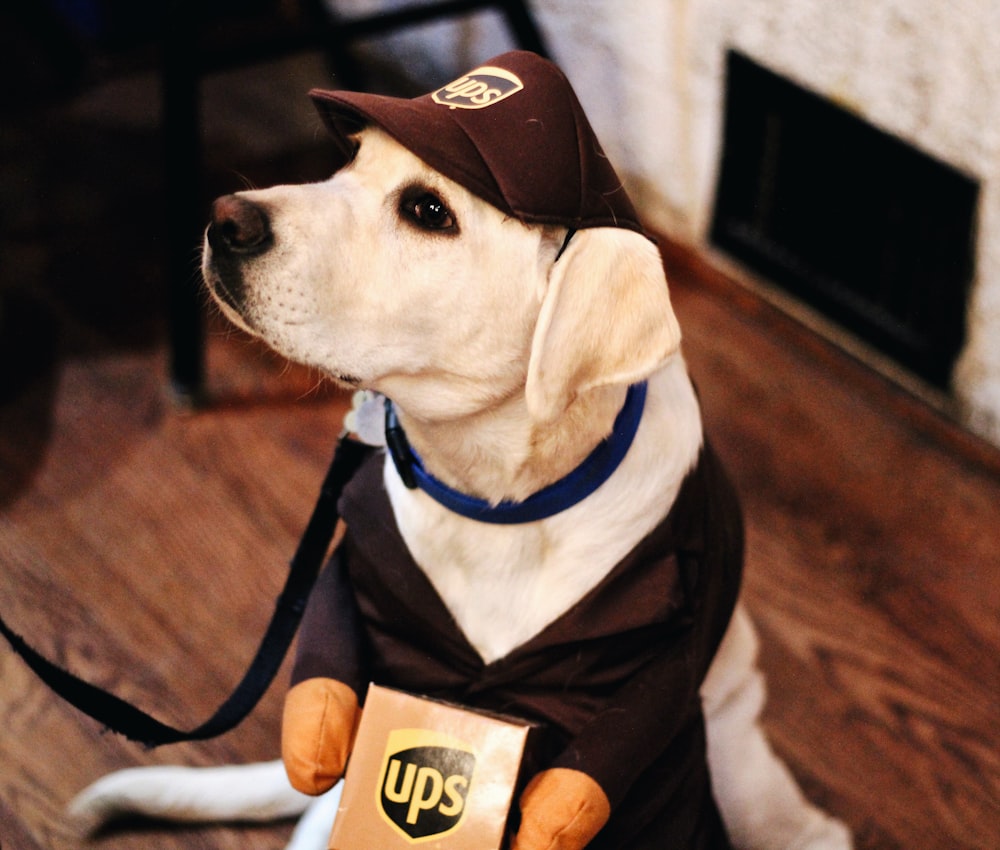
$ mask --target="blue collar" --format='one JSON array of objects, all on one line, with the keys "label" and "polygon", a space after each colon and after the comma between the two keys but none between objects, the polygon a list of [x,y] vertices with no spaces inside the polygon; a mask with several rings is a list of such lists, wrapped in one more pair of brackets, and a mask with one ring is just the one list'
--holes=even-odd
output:
[{"label": "blue collar", "polygon": [[396,468],[407,487],[413,489],[418,487],[446,508],[467,518],[494,524],[514,524],[532,522],[550,517],[580,502],[600,487],[620,465],[633,441],[644,409],[647,385],[643,382],[629,387],[625,402],[615,421],[611,434],[600,443],[580,465],[563,478],[520,502],[505,501],[494,506],[485,500],[456,491],[427,472],[420,457],[408,444],[391,402],[386,398],[386,443]]}]

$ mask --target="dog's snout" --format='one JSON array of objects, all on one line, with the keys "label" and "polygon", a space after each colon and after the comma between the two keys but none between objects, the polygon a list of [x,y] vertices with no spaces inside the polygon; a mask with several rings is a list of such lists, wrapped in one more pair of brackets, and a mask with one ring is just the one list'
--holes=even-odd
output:
[{"label": "dog's snout", "polygon": [[208,230],[208,240],[213,250],[252,255],[262,253],[270,247],[273,239],[268,215],[264,208],[238,195],[231,194],[216,199],[213,204],[210,224]]}]

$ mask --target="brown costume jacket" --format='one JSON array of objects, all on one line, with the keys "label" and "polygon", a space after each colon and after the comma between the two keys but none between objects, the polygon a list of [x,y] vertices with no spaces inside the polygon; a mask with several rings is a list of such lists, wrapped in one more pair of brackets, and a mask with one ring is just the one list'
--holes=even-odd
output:
[{"label": "brown costume jacket", "polygon": [[349,532],[314,590],[304,621],[292,682],[320,675],[350,684],[362,696],[369,681],[470,706],[506,713],[544,724],[549,732],[548,752],[541,767],[560,766],[584,771],[602,785],[612,805],[612,818],[590,846],[595,850],[656,850],[729,847],[711,794],[699,689],[735,605],[741,576],[743,531],[737,500],[713,452],[706,446],[667,517],[584,598],[537,635],[500,660],[486,665],[464,636],[433,587],[411,557],[397,529],[382,479],[383,455],[369,459],[346,490],[340,506]]}]

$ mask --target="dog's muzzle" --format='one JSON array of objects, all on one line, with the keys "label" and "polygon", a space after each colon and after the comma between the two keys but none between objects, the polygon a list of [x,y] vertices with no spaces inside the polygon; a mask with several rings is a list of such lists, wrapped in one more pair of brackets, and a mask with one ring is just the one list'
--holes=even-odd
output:
[{"label": "dog's muzzle", "polygon": [[206,234],[208,250],[206,257],[207,280],[215,295],[237,311],[242,312],[246,296],[243,269],[246,262],[266,252],[272,247],[274,239],[267,211],[262,207],[238,195],[232,194],[216,199],[212,207],[211,219]]}]

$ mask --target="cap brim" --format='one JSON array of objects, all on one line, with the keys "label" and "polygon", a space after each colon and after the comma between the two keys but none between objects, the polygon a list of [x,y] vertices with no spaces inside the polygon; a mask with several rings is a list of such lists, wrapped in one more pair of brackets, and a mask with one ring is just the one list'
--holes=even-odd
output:
[{"label": "cap brim", "polygon": [[513,213],[475,145],[449,114],[427,98],[406,99],[365,93],[314,89],[309,94],[343,154],[349,158],[353,155],[355,145],[351,137],[368,125],[378,126],[432,168],[450,178],[501,210]]}]

